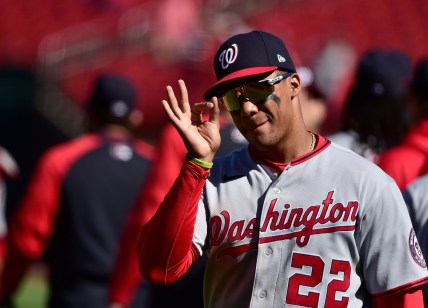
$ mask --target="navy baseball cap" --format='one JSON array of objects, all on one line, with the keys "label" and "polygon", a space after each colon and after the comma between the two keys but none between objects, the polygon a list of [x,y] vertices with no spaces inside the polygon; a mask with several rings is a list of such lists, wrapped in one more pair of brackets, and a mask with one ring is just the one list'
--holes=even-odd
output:
[{"label": "navy baseball cap", "polygon": [[428,58],[424,58],[418,62],[415,73],[412,80],[411,87],[415,94],[421,98],[425,100],[428,100]]},{"label": "navy baseball cap", "polygon": [[136,91],[133,85],[126,79],[117,75],[106,75],[98,76],[95,82],[92,93],[87,103],[88,108],[109,114],[113,117],[118,118],[123,118],[127,117],[132,109],[134,108],[136,99]]},{"label": "navy baseball cap", "polygon": [[406,54],[393,49],[387,50],[374,49],[365,53],[361,58],[357,72],[356,79],[356,87],[361,95],[366,98],[378,99],[379,98],[399,98],[404,96],[408,91],[412,75],[412,65],[410,57]]},{"label": "navy baseball cap", "polygon": [[294,64],[287,49],[282,40],[272,34],[261,31],[253,31],[251,32],[234,35],[223,43],[218,50],[214,58],[214,66],[217,82],[208,89],[204,95],[204,99],[209,100],[214,96],[221,97],[228,91],[249,82],[258,81],[264,75],[269,74],[278,69],[290,72],[296,72]]}]

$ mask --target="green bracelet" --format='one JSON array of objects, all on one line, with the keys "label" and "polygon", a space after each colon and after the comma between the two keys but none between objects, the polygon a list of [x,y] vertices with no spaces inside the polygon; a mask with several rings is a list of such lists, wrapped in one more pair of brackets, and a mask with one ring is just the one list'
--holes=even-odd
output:
[{"label": "green bracelet", "polygon": [[186,159],[187,159],[192,162],[196,164],[197,165],[201,166],[201,167],[209,169],[212,168],[213,164],[212,162],[206,162],[197,158],[194,157],[189,154],[186,154]]}]

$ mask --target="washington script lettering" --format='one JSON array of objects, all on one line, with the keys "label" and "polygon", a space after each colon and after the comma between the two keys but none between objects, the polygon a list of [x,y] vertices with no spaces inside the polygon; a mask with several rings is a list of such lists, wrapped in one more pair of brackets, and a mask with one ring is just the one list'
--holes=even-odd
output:
[{"label": "washington script lettering", "polygon": [[[292,208],[290,204],[284,204],[282,211],[275,210],[278,199],[271,200],[268,210],[263,221],[259,222],[260,219],[255,217],[249,220],[242,220],[232,221],[229,212],[225,210],[218,215],[211,218],[209,222],[209,231],[210,247],[219,246],[225,242],[233,242],[242,240],[248,238],[254,240],[243,245],[230,247],[221,250],[217,256],[229,255],[235,258],[245,252],[257,248],[258,243],[268,243],[287,239],[296,238],[296,244],[302,247],[307,245],[312,235],[342,231],[354,231],[359,205],[358,201],[348,201],[346,205],[343,203],[337,203],[333,204],[333,199],[334,191],[330,191],[320,205],[313,205],[306,208]],[[299,230],[292,232],[283,232],[269,236],[262,236],[265,231],[291,230]],[[323,225],[330,223],[328,227]]]}]

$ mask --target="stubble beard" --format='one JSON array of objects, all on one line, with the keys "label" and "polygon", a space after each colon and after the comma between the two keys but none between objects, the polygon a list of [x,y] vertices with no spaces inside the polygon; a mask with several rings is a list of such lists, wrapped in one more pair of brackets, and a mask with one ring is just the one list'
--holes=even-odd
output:
[{"label": "stubble beard", "polygon": [[[242,128],[238,127],[241,133],[249,142],[255,148],[260,151],[268,151],[276,146],[279,141],[277,135],[268,132],[262,133],[264,132],[258,133],[254,131],[250,132]],[[279,105],[281,101],[280,97],[273,93],[267,97],[264,103],[270,100]]]}]

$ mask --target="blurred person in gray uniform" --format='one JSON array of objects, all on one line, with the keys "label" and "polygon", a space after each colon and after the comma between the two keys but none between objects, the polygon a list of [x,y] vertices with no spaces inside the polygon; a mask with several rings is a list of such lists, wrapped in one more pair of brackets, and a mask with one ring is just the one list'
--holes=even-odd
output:
[{"label": "blurred person in gray uniform", "polygon": [[[428,186],[428,174],[419,177],[409,185],[407,187],[403,193],[404,198],[408,207],[409,213],[417,235],[421,248],[421,250],[424,256],[428,256]],[[422,286],[425,305],[426,308],[428,305],[428,286]]]}]

